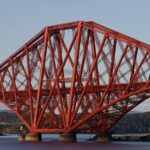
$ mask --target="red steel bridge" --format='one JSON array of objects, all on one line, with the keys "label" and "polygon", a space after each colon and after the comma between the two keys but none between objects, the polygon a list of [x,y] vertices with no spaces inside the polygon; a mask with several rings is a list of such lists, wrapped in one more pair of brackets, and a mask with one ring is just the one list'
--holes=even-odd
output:
[{"label": "red steel bridge", "polygon": [[94,22],[89,21],[89,22],[79,21],[46,27],[30,40],[26,43],[18,50],[2,63],[0,65],[0,101],[15,113],[31,132],[40,133],[63,133],[78,132],[86,133],[107,132],[129,111],[134,108],[142,102],[150,97],[150,45],[147,44],[115,31]]}]

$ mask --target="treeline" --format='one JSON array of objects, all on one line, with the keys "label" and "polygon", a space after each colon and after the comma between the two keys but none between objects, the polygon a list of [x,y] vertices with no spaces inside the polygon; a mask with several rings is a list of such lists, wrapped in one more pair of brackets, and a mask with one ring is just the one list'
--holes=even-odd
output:
[{"label": "treeline", "polygon": [[128,114],[121,119],[111,130],[112,133],[120,134],[133,133],[150,133],[150,112],[145,112],[147,113],[142,113]]},{"label": "treeline", "polygon": [[[146,112],[148,113],[130,113],[123,117],[111,130],[112,133],[119,134],[136,133],[150,133],[150,112]],[[22,123],[15,114],[10,111],[0,111],[0,134],[18,134],[19,132],[20,126],[22,126]]]},{"label": "treeline", "polygon": [[22,124],[18,117],[12,112],[10,111],[0,111],[0,135],[11,134],[18,134],[19,132],[20,127]]},{"label": "treeline", "polygon": [[8,110],[7,112],[7,110],[3,111],[1,109],[0,114],[0,124],[3,123],[7,123],[5,122],[10,123],[15,123],[13,122],[17,123],[20,123],[20,121],[18,117],[11,111]]}]

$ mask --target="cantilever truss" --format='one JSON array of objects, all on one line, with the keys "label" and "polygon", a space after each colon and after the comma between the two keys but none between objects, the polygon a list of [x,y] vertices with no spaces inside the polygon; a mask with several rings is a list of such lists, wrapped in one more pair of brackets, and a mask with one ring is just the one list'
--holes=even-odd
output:
[{"label": "cantilever truss", "polygon": [[143,101],[149,97],[150,83],[149,85],[150,65],[150,46],[134,39],[93,22],[85,22],[80,21],[47,27],[29,41],[0,65],[0,94],[1,102],[7,106],[16,113],[21,120],[28,128],[31,132],[102,132],[106,132],[124,115]]}]

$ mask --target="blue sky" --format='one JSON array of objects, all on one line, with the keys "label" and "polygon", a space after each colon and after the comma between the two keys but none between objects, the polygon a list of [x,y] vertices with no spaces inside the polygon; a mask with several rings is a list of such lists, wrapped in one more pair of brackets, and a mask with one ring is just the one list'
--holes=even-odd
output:
[{"label": "blue sky", "polygon": [[136,38],[150,44],[150,10],[149,8],[150,4],[150,0],[0,0],[0,49],[1,57],[0,62],[2,61],[24,44],[28,40],[41,30],[44,26],[56,24],[78,20],[86,20],[84,21],[92,20],[111,28]]},{"label": "blue sky", "polygon": [[150,44],[150,0],[0,0],[0,55],[1,53],[0,62],[1,62],[14,52],[20,47],[28,40],[41,30],[45,26],[51,25],[78,20],[82,20],[86,21],[91,20],[121,32]]}]

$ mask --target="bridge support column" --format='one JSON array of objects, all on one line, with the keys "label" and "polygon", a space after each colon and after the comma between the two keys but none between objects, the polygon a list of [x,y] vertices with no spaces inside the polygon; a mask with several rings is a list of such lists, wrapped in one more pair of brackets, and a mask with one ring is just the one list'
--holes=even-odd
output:
[{"label": "bridge support column", "polygon": [[60,136],[59,140],[63,142],[76,142],[76,134],[74,133],[61,133]]},{"label": "bridge support column", "polygon": [[41,141],[42,140],[41,133],[27,133],[25,136],[25,141]]},{"label": "bridge support column", "polygon": [[37,141],[41,141],[42,140],[41,133],[28,133],[24,135],[22,134],[21,133],[18,139],[20,141],[32,141],[30,142],[34,141],[32,142]]},{"label": "bridge support column", "polygon": [[96,134],[96,136],[94,138],[95,141],[98,142],[103,142],[101,143],[106,142],[107,142],[111,141],[112,137],[111,139],[111,134],[109,133],[100,133]]},{"label": "bridge support column", "polygon": [[24,141],[25,139],[25,134],[20,134],[18,137],[19,142],[20,141]]}]

